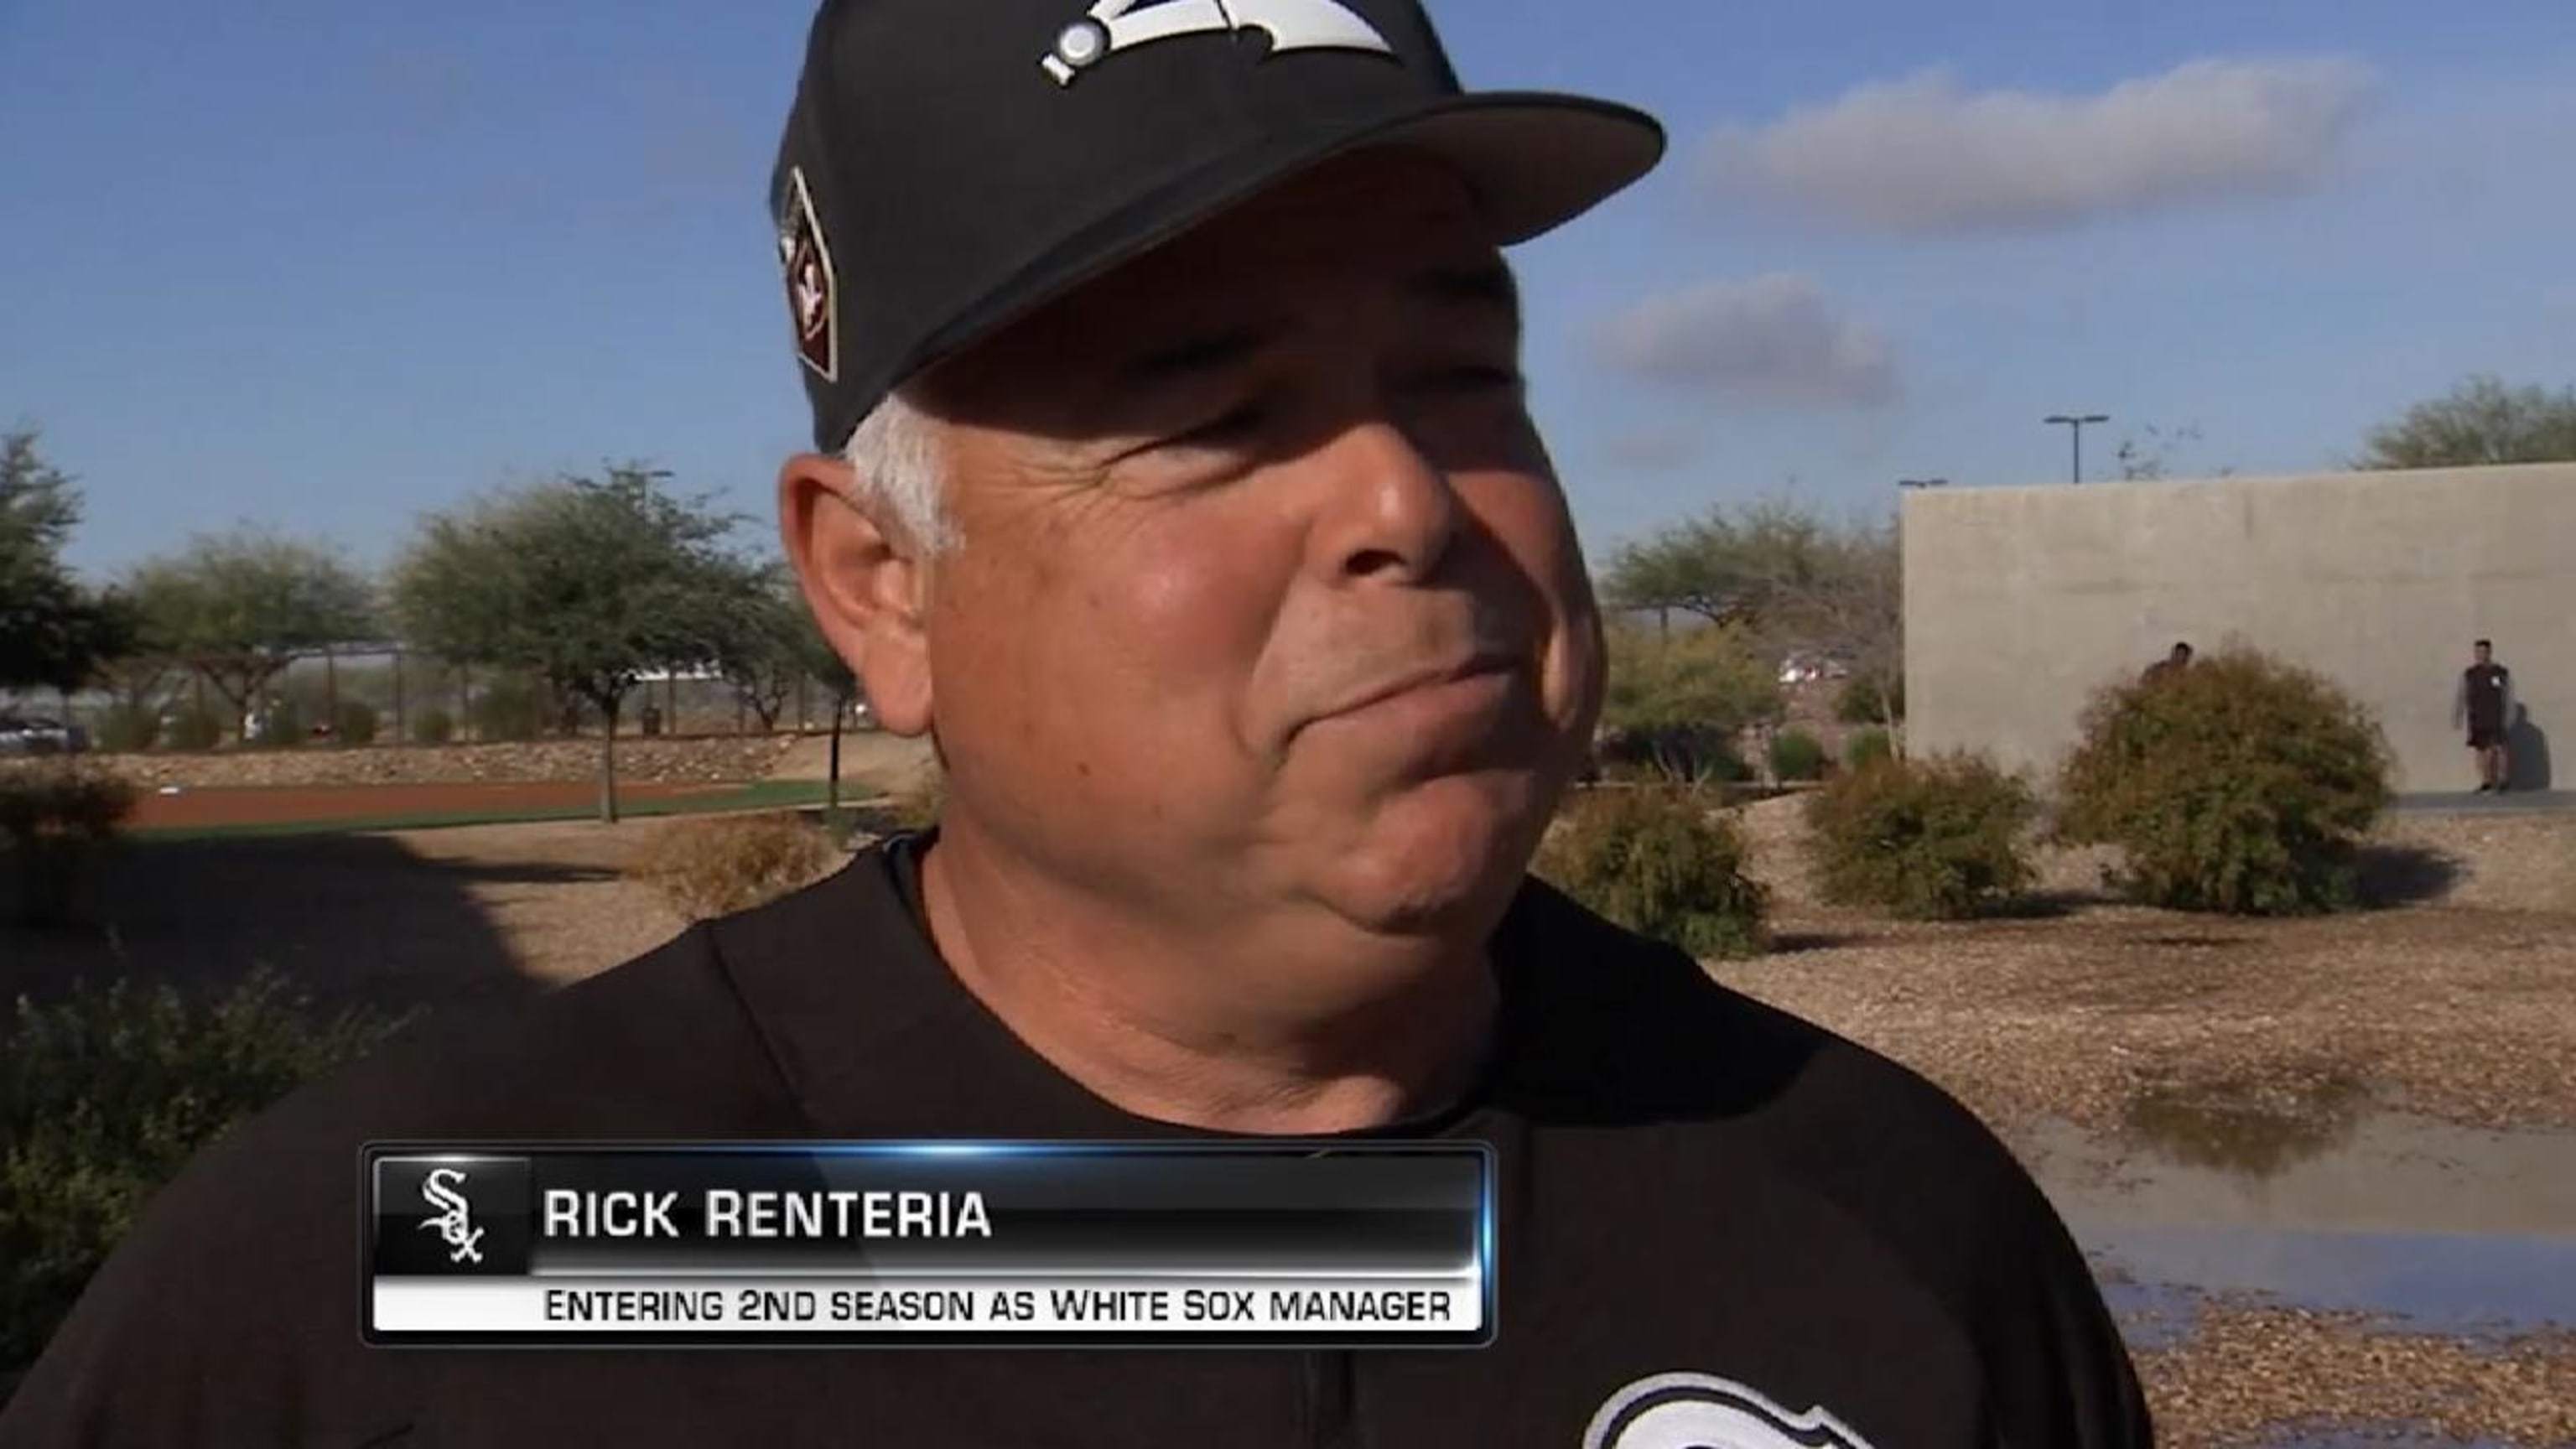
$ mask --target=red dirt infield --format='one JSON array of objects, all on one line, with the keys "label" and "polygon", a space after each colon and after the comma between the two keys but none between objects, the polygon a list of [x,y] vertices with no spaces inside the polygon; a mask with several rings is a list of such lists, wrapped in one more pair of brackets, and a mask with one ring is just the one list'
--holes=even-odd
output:
[{"label": "red dirt infield", "polygon": [[[421,815],[516,815],[586,809],[596,804],[599,789],[595,782],[470,782],[423,784],[188,788],[169,794],[146,791],[139,798],[127,825],[138,830],[368,820]],[[619,783],[620,803],[740,791],[741,785]]]}]

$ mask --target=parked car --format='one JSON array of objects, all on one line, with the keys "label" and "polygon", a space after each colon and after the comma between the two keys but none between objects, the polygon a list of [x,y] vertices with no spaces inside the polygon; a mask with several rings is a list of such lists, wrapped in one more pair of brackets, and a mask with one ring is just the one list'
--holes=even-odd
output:
[{"label": "parked car", "polygon": [[0,715],[0,755],[42,755],[83,753],[91,748],[88,732],[80,726],[42,717],[10,715]]},{"label": "parked car", "polygon": [[1849,677],[1849,666],[1846,661],[1828,656],[1792,655],[1783,660],[1778,678],[1783,686],[1794,686],[1826,679],[1839,679]]}]

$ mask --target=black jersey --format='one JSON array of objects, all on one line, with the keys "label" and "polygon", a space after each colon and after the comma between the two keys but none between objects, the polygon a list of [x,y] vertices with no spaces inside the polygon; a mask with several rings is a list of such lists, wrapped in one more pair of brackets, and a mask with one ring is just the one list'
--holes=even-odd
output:
[{"label": "black jersey", "polygon": [[2501,732],[2506,725],[2511,698],[2511,674],[2500,664],[2489,663],[2470,666],[2463,674],[2459,695],[2462,711],[2472,732],[2490,735]]},{"label": "black jersey", "polygon": [[520,1007],[503,1023],[424,1033],[292,1097],[204,1154],[157,1198],[0,1417],[0,1441],[13,1449],[565,1445],[952,1446],[1302,1446],[1809,1449],[2125,1449],[2151,1442],[2137,1380],[2084,1261],[2039,1191],[1996,1140],[1949,1097],[1891,1062],[1721,987],[1681,953],[1614,928],[1532,881],[1495,937],[1502,1037],[1481,1086],[1451,1110],[1383,1135],[1480,1139],[1497,1149],[1498,1339],[1479,1350],[370,1350],[359,1342],[357,1148],[367,1138],[1152,1138],[1191,1134],[1110,1107],[1026,1050],[939,962],[921,925],[910,852],[874,848],[829,879],[769,907],[695,928],[641,959]]}]

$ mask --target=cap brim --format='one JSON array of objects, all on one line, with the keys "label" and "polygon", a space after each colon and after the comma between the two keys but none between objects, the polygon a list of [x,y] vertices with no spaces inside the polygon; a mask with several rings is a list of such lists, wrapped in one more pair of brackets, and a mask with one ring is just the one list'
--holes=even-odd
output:
[{"label": "cap brim", "polygon": [[1662,158],[1667,144],[1663,127],[1642,111],[1591,98],[1543,93],[1495,93],[1452,98],[1420,115],[1381,128],[1327,154],[1380,145],[1399,145],[1425,150],[1452,162],[1473,186],[1499,245],[1524,243],[1577,218],[1647,175]]},{"label": "cap brim", "polygon": [[[1362,150],[1396,147],[1425,151],[1454,165],[1473,190],[1497,246],[1511,246],[1534,239],[1588,212],[1651,172],[1666,150],[1665,131],[1651,116],[1634,108],[1588,97],[1542,92],[1495,92],[1450,96],[1360,126],[1292,133],[1169,182],[1040,251],[1030,262],[936,332],[858,410],[862,412],[895,387],[1081,285],[1127,264],[1234,207],[1322,163]],[[843,437],[859,420],[853,415],[826,426]]]}]

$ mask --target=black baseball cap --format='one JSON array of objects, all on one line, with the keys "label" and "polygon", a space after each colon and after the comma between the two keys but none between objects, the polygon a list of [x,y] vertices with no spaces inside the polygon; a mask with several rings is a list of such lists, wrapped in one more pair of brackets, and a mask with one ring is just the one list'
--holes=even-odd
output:
[{"label": "black baseball cap", "polygon": [[1414,0],[823,0],[772,176],[771,208],[818,449],[837,450],[864,416],[901,383],[1022,315],[1313,164],[1364,147],[1401,144],[1441,156],[1471,184],[1498,246],[1529,240],[1581,214],[1650,171],[1665,151],[1663,128],[1644,112],[1599,99],[1539,92],[1464,92],[1424,9]]}]

